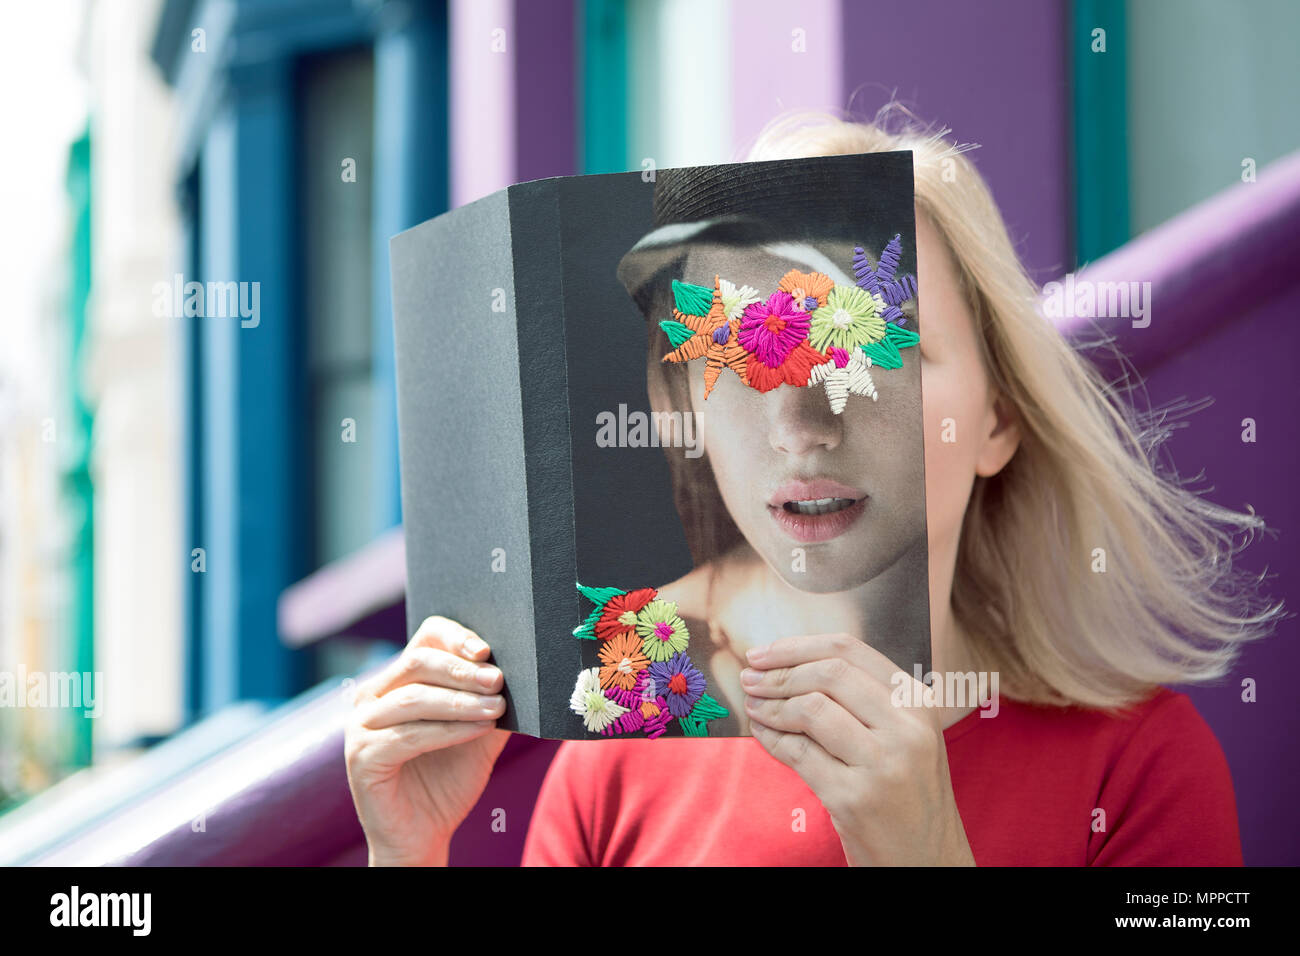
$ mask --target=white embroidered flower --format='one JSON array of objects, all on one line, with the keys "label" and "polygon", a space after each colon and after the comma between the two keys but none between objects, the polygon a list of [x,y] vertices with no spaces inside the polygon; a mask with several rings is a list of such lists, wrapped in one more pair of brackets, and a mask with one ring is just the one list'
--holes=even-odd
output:
[{"label": "white embroidered flower", "polygon": [[878,394],[868,369],[873,363],[858,347],[850,351],[848,362],[841,369],[834,360],[813,367],[810,373],[808,384],[813,385],[824,381],[827,396],[834,414],[839,414],[843,411],[850,393],[868,396],[874,401],[878,401]]},{"label": "white embroidered flower", "polygon": [[730,281],[719,279],[719,292],[725,315],[729,321],[740,318],[747,307],[761,299],[757,290],[749,286],[738,287]]},{"label": "white embroidered flower", "polygon": [[621,705],[605,696],[600,685],[599,667],[593,667],[580,672],[570,699],[570,708],[584,719],[584,724],[589,731],[599,733],[611,723],[628,712],[628,708]]}]

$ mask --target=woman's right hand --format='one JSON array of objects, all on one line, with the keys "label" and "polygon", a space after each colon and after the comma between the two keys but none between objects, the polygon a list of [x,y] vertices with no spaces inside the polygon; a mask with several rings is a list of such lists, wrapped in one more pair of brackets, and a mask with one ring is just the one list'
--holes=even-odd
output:
[{"label": "woman's right hand", "polygon": [[478,636],[455,621],[437,616],[426,618],[401,654],[383,671],[358,686],[345,735],[345,757],[349,786],[368,845],[370,865],[446,865],[450,838],[480,797],[510,732],[495,728],[495,720],[504,713],[501,670],[486,662],[490,648]]}]

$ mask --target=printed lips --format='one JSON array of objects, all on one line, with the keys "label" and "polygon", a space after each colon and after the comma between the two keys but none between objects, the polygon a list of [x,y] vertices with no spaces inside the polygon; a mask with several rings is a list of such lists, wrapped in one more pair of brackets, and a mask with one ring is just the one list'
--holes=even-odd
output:
[{"label": "printed lips", "polygon": [[779,526],[794,539],[803,543],[812,543],[830,540],[844,533],[864,512],[868,495],[860,490],[833,480],[819,479],[790,481],[783,484],[770,495],[767,504],[768,512]]}]

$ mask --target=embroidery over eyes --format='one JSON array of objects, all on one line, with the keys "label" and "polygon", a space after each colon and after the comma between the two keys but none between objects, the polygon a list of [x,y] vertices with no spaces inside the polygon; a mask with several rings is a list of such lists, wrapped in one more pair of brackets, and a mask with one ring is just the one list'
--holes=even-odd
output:
[{"label": "embroidery over eyes", "polygon": [[917,284],[913,274],[895,275],[901,254],[901,235],[894,236],[873,269],[861,247],[855,248],[853,267],[856,285],[836,285],[827,274],[789,271],[765,300],[750,286],[738,286],[716,275],[713,289],[673,280],[674,319],[659,322],[673,348],[662,361],[683,362],[705,357],[705,399],[724,369],[729,368],[747,385],[764,393],[783,384],[798,386],[824,384],[833,413],[842,413],[850,393],[879,399],[869,368],[899,369],[903,366],[900,350],[919,344],[919,333],[904,327],[906,320],[900,306],[917,296]]},{"label": "embroidery over eyes", "polygon": [[581,717],[588,731],[607,735],[643,732],[651,739],[664,734],[670,721],[677,720],[685,736],[707,736],[707,722],[730,713],[706,692],[706,679],[686,654],[690,633],[674,602],[659,600],[657,589],[643,588],[629,592],[610,587],[598,588],[577,584],[578,590],[596,606],[573,632],[577,638],[599,641],[598,657],[602,664],[580,672],[570,699],[570,709]]}]

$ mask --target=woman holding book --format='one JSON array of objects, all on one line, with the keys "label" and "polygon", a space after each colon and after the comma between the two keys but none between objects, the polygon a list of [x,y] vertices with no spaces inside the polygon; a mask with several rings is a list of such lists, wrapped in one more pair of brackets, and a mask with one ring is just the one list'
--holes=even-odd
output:
[{"label": "woman holding book", "polygon": [[[912,150],[922,336],[898,372],[923,377],[924,450],[873,457],[864,415],[830,411],[820,390],[783,386],[760,392],[724,374],[705,399],[705,363],[660,363],[669,343],[652,333],[648,385],[655,410],[702,408],[729,427],[703,429],[716,522],[693,515],[695,571],[658,589],[707,635],[710,676],[743,737],[635,739],[563,743],[547,774],[526,839],[524,864],[1131,865],[1242,863],[1234,794],[1223,750],[1186,695],[1161,687],[1226,675],[1243,641],[1266,635],[1280,615],[1232,566],[1234,534],[1262,527],[1260,519],[1207,503],[1157,472],[1151,426],[1034,309],[1036,290],[1021,266],[987,187],[961,150],[922,129],[797,117],[768,127],[748,160]],[[429,618],[390,668],[361,686],[347,734],[347,772],[374,865],[444,865],[452,835],[482,793],[509,732],[494,727],[503,710],[501,672],[487,662],[490,639],[445,618]],[[886,634],[915,612],[905,600],[892,603],[898,621],[879,611],[921,573],[927,576],[932,670],[997,674],[1000,697],[993,717],[971,706],[896,706],[898,679]],[[692,273],[759,270],[770,280],[807,265],[807,252],[744,249],[701,235],[690,251]],[[799,594],[868,591],[878,587],[867,619],[819,614]],[[872,501],[906,502],[907,462],[924,457],[924,538],[914,540],[922,516],[896,507],[870,512]],[[795,578],[787,567],[791,535],[812,535],[815,574]],[[769,509],[806,513],[813,498],[824,513],[775,521]],[[913,702],[932,691],[906,674]],[[1095,572],[1094,548],[1110,556],[1106,574]],[[849,508],[867,512],[848,521],[835,515]]]}]

